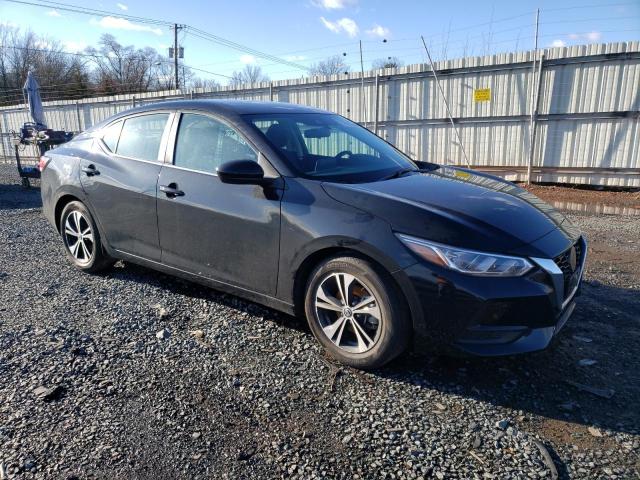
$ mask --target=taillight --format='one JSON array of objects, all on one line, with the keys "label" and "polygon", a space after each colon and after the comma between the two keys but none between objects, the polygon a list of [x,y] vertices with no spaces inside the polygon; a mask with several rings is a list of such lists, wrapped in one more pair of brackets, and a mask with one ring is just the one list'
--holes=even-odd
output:
[{"label": "taillight", "polygon": [[50,158],[45,156],[41,156],[38,163],[37,167],[40,172],[43,172],[46,167],[51,159]]}]

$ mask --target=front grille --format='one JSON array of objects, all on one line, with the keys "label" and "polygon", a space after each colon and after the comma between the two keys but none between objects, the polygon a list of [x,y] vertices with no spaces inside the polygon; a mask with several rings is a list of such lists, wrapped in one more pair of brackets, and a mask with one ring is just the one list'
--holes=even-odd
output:
[{"label": "front grille", "polygon": [[[564,297],[566,298],[571,294],[573,289],[572,280],[573,279],[575,283],[574,275],[580,268],[582,264],[583,247],[581,238],[574,245],[554,259],[554,261],[561,270],[563,274],[564,282]],[[572,263],[572,255],[575,255],[575,261]]]}]

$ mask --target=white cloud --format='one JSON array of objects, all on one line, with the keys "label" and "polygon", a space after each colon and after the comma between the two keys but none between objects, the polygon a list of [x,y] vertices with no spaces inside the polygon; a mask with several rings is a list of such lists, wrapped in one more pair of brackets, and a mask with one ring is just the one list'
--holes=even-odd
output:
[{"label": "white cloud", "polygon": [[320,17],[320,19],[326,28],[334,32],[334,33],[338,33],[339,31],[339,27],[337,23],[331,22],[327,20],[323,17]]},{"label": "white cloud", "polygon": [[359,28],[356,22],[352,19],[345,17],[333,22],[328,20],[324,17],[320,17],[320,19],[326,28],[335,33],[346,33],[349,37],[353,37],[357,36],[359,32]]},{"label": "white cloud", "polygon": [[597,31],[593,31],[585,34],[585,38],[590,41],[596,41],[600,40],[602,36],[601,32]]},{"label": "white cloud", "polygon": [[116,3],[116,6],[120,9],[124,11],[126,11],[128,10],[128,6],[126,4],[120,3]]},{"label": "white cloud", "polygon": [[162,35],[163,31],[159,28],[156,28],[131,22],[127,19],[109,16],[105,16],[99,20],[92,18],[90,22],[92,25],[96,25],[107,29],[136,31],[153,33],[157,35]]},{"label": "white cloud", "polygon": [[322,8],[328,10],[334,10],[343,9],[349,6],[357,4],[357,0],[312,0],[312,4],[317,7]]},{"label": "white cloud", "polygon": [[550,46],[553,47],[562,47],[566,46],[566,42],[560,39],[557,39],[553,41]]},{"label": "white cloud", "polygon": [[240,58],[241,63],[246,64],[244,65],[252,64],[256,63],[256,57],[252,55],[248,54],[244,54],[246,55],[242,55]]},{"label": "white cloud", "polygon": [[[597,42],[601,40],[602,36],[602,32],[598,31],[590,31],[592,32],[576,33],[571,33],[567,35],[567,39],[577,42],[581,41],[584,42]],[[566,44],[561,40],[556,40],[556,42],[561,42],[564,44],[559,46],[563,46]]]},{"label": "white cloud", "polygon": [[47,12],[46,15],[52,17],[62,17],[62,15],[56,10],[51,10]]},{"label": "white cloud", "polygon": [[86,49],[88,45],[84,42],[80,41],[64,41],[63,43],[66,51],[74,53],[80,52]]},{"label": "white cloud", "polygon": [[377,24],[374,24],[372,28],[368,30],[366,30],[366,33],[372,36],[376,36],[380,38],[385,38],[390,36],[391,31],[387,28]]},{"label": "white cloud", "polygon": [[285,60],[293,62],[303,61],[306,60],[307,57],[303,55],[289,55],[284,57]]}]

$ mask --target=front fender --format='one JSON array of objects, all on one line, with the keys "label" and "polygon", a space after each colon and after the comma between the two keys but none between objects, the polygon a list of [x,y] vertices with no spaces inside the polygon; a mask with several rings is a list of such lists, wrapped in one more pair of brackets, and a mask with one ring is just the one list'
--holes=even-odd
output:
[{"label": "front fender", "polygon": [[393,233],[390,224],[377,216],[331,198],[323,189],[320,183],[302,179],[287,179],[288,188],[284,193],[281,210],[281,239],[277,297],[286,302],[294,303],[296,299],[296,283],[301,266],[308,267],[307,262],[312,261],[316,262],[333,251],[342,249],[354,251],[372,259],[389,272],[395,272],[416,262],[415,258]]}]

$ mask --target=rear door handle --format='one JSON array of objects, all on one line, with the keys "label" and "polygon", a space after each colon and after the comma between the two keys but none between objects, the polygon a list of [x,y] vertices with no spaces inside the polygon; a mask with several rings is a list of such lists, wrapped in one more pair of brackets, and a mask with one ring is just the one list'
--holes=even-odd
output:
[{"label": "rear door handle", "polygon": [[171,183],[168,185],[160,185],[159,187],[160,191],[165,193],[167,197],[172,198],[174,198],[180,196],[184,196],[185,194],[183,191],[178,189],[176,183]]},{"label": "rear door handle", "polygon": [[82,167],[81,170],[88,176],[92,176],[97,175],[100,173],[93,164],[89,164],[89,165]]}]

